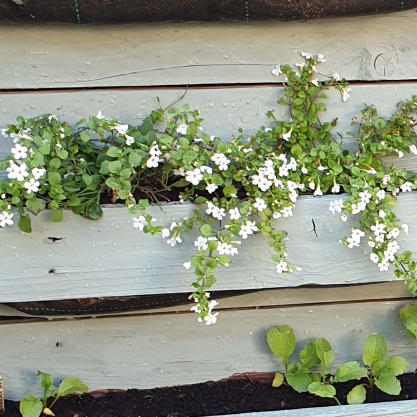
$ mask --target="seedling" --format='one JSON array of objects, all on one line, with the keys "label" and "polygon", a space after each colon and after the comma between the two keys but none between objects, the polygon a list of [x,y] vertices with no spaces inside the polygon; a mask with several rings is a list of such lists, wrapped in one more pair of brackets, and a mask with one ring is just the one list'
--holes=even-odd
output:
[{"label": "seedling", "polygon": [[[375,386],[385,393],[392,395],[399,395],[401,391],[401,386],[400,382],[396,377],[404,373],[409,364],[406,359],[398,356],[394,356],[388,359],[386,358],[387,350],[386,342],[383,336],[378,334],[373,334],[368,337],[365,343],[362,359],[367,369],[366,376],[369,382],[369,387]],[[354,387],[349,393],[347,397],[348,404],[360,404],[364,402],[366,398],[365,384],[361,384]]]},{"label": "seedling", "polygon": [[[23,417],[39,417],[42,413],[51,416],[55,416],[51,409],[59,398],[75,393],[84,393],[88,392],[88,387],[77,378],[67,378],[61,381],[57,389],[53,383],[53,377],[49,374],[37,371],[37,375],[41,376],[41,385],[44,390],[43,396],[41,400],[31,395],[27,396],[20,402],[19,409]],[[48,407],[47,403],[48,398],[54,395],[56,396]]]},{"label": "seedling", "polygon": [[[277,388],[284,383],[284,379],[294,390],[300,393],[307,392],[322,397],[333,398],[340,406],[340,403],[336,396],[336,390],[333,384],[339,382],[344,382],[355,379],[359,380],[367,375],[367,370],[360,366],[358,362],[348,362],[340,366],[337,370],[334,376],[330,376],[330,366],[334,360],[334,356],[330,344],[326,339],[320,338],[308,343],[301,351],[299,357],[300,362],[297,362],[288,364],[288,359],[295,350],[296,340],[293,329],[288,326],[282,326],[279,328],[275,328],[269,331],[267,335],[267,341],[271,350],[277,357],[281,358],[281,362],[285,368],[285,375],[278,373],[276,374],[272,385]],[[314,367],[319,367],[320,373],[313,373],[309,370]]]}]

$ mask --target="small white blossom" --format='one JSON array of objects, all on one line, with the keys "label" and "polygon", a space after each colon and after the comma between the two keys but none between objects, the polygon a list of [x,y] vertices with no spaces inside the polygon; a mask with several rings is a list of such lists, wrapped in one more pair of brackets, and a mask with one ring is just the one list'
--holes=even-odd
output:
[{"label": "small white blossom", "polygon": [[312,179],[309,183],[309,187],[311,190],[315,190],[315,186],[316,187],[314,182]]},{"label": "small white blossom", "polygon": [[254,208],[258,210],[260,212],[267,208],[267,203],[266,205],[265,201],[260,198],[257,197],[255,202],[254,204]]},{"label": "small white blossom", "polygon": [[123,125],[118,124],[111,128],[115,130],[121,135],[125,135],[128,129],[128,125],[127,124]]},{"label": "small white blossom", "polygon": [[14,224],[13,220],[12,219],[14,215],[14,214],[3,211],[4,212],[0,213],[0,227],[5,227],[6,225],[10,226]]},{"label": "small white blossom", "polygon": [[317,59],[318,62],[323,63],[327,61],[324,59],[324,55],[322,54],[318,54]]},{"label": "small white blossom", "polygon": [[390,177],[389,175],[385,175],[382,179],[382,183],[385,185],[387,185],[390,181]]},{"label": "small white blossom", "polygon": [[343,214],[341,217],[341,220],[344,222],[348,221],[347,220],[347,216]]},{"label": "small white blossom", "polygon": [[411,145],[409,148],[410,152],[411,152],[415,155],[417,155],[417,147],[415,145]]},{"label": "small white blossom", "polygon": [[404,155],[405,154],[401,151],[397,149],[396,152],[397,150],[398,158],[402,158]]},{"label": "small white blossom", "polygon": [[184,264],[183,262],[183,267],[188,270],[188,268],[189,270],[191,266],[191,262],[185,262]]},{"label": "small white blossom", "polygon": [[221,219],[226,216],[225,210],[224,208],[220,208],[215,205],[212,202],[208,202],[208,207],[206,211],[207,214],[210,214],[215,218],[219,220],[223,220]]},{"label": "small white blossom", "polygon": [[406,182],[400,186],[401,191],[404,192],[411,192],[412,190],[412,185],[413,185],[412,183],[407,181],[408,182]]},{"label": "small white blossom", "polygon": [[282,260],[277,264],[276,265],[276,269],[278,273],[282,273],[288,271],[288,263],[283,260]]},{"label": "small white blossom", "polygon": [[133,144],[135,140],[134,137],[130,136],[126,134],[125,137],[125,142],[127,146],[129,146]]},{"label": "small white blossom", "polygon": [[336,183],[335,182],[331,190],[332,193],[339,193],[340,191],[340,185]]},{"label": "small white blossom", "polygon": [[373,231],[375,236],[378,236],[385,233],[385,224],[381,224],[377,221],[375,225],[371,226],[371,230]]},{"label": "small white blossom", "polygon": [[14,157],[14,159],[18,160],[19,159],[26,158],[27,156],[27,147],[21,145],[17,143],[16,143],[14,148],[11,149],[11,151]]},{"label": "small white blossom", "polygon": [[375,263],[378,263],[379,262],[379,258],[377,254],[373,253],[371,253],[370,256],[371,261]]},{"label": "small white blossom", "polygon": [[20,164],[22,165],[17,165],[11,162],[11,166],[5,171],[8,171],[8,178],[12,179],[16,179],[18,181],[24,181],[24,180],[29,174],[27,171],[27,165],[24,163]]},{"label": "small white blossom", "polygon": [[293,128],[293,126],[292,126],[289,131],[285,133],[282,135],[282,139],[286,141],[290,141],[288,140],[290,139]]},{"label": "small white blossom", "polygon": [[320,184],[318,184],[316,189],[313,194],[313,196],[319,196],[323,195],[323,193],[320,188]]},{"label": "small white blossom", "polygon": [[386,217],[386,215],[385,211],[381,210],[379,210],[378,214],[381,219],[382,217],[382,219]]},{"label": "small white blossom", "polygon": [[181,134],[182,135],[186,135],[187,131],[187,127],[189,127],[185,124],[181,124],[177,126],[176,132]]},{"label": "small white blossom", "polygon": [[389,264],[388,260],[384,259],[379,263],[378,262],[378,266],[381,272],[386,271],[388,271],[389,265]]},{"label": "small white blossom", "polygon": [[162,237],[164,238],[168,238],[170,235],[170,229],[166,228],[163,228],[161,232]]},{"label": "small white blossom", "polygon": [[29,181],[24,183],[24,187],[27,189],[27,193],[29,194],[33,192],[34,193],[38,191],[39,189],[39,185],[40,185],[39,181],[38,181],[33,178],[32,177]]},{"label": "small white blossom", "polygon": [[376,194],[377,199],[378,201],[376,202],[382,201],[385,197],[385,190],[379,190]]},{"label": "small white blossom", "polygon": [[301,171],[303,174],[308,174],[308,170],[304,167],[303,168],[302,166]]},{"label": "small white blossom", "polygon": [[291,217],[293,216],[292,207],[285,207],[280,211],[283,217]]},{"label": "small white blossom", "polygon": [[316,168],[320,171],[324,171],[328,170],[328,167],[325,167],[320,165]]},{"label": "small white blossom", "polygon": [[195,242],[194,243],[198,250],[206,250],[208,247],[207,242],[208,242],[207,238],[203,237],[204,236],[199,236]]},{"label": "small white blossom", "polygon": [[319,83],[317,77],[316,79],[312,79],[311,82],[311,83],[317,87],[319,87]]},{"label": "small white blossom", "polygon": [[372,196],[371,195],[367,190],[364,191],[359,193],[359,197],[362,199],[360,200],[366,204],[368,204],[369,203]]},{"label": "small white blossom", "polygon": [[143,231],[144,227],[147,223],[146,222],[146,218],[143,216],[138,217],[140,218],[133,218],[133,226],[134,228],[138,228],[141,231]]},{"label": "small white blossom", "polygon": [[247,239],[248,235],[253,234],[253,232],[259,231],[255,224],[255,222],[247,221],[246,220],[246,224],[242,224],[239,231],[239,235],[241,235],[243,239]]},{"label": "small white blossom", "polygon": [[396,227],[393,228],[393,229],[389,231],[387,235],[387,239],[397,238],[400,233],[400,230]]},{"label": "small white blossom", "polygon": [[149,154],[152,156],[158,156],[162,155],[162,153],[159,148],[158,146],[159,145],[154,142],[150,149],[149,150]]},{"label": "small white blossom", "polygon": [[200,167],[200,169],[202,173],[206,172],[210,175],[211,175],[213,171],[211,167],[207,166],[204,166],[204,165]]},{"label": "small white blossom", "polygon": [[238,220],[241,216],[239,211],[238,208],[234,208],[229,210],[230,219],[233,220]]},{"label": "small white blossom", "polygon": [[347,101],[350,96],[350,94],[349,94],[351,90],[350,88],[342,88],[342,101],[345,102]]},{"label": "small white blossom", "polygon": [[275,65],[271,72],[273,76],[280,76],[278,75],[282,74],[281,68],[279,64],[275,64]]},{"label": "small white blossom", "polygon": [[409,228],[407,224],[402,224],[401,227],[402,231],[407,234],[408,234],[409,230]]},{"label": "small white blossom", "polygon": [[159,162],[163,162],[162,161],[158,156],[153,155],[147,160],[146,165],[149,168],[157,168],[159,164]]},{"label": "small white blossom", "polygon": [[206,188],[205,189],[211,194],[218,189],[218,186],[214,184],[207,184]]},{"label": "small white blossom", "polygon": [[193,171],[189,171],[185,172],[185,177],[186,181],[187,181],[194,185],[198,185],[202,179],[203,177],[203,176],[200,169],[199,168],[195,168]]},{"label": "small white blossom", "polygon": [[336,71],[334,74],[333,72],[332,78],[336,81],[341,81],[342,79]]},{"label": "small white blossom", "polygon": [[344,201],[340,199],[341,200],[335,200],[330,202],[329,209],[329,210],[332,214],[339,213],[341,212],[344,205]]},{"label": "small white blossom", "polygon": [[39,180],[46,172],[47,171],[43,168],[33,168],[31,172],[35,180]]}]

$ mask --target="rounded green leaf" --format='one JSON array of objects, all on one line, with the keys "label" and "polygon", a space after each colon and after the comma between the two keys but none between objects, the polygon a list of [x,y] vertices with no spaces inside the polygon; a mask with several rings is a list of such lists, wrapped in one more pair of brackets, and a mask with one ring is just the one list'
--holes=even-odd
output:
[{"label": "rounded green leaf", "polygon": [[347,396],[347,400],[348,404],[352,405],[353,404],[363,404],[366,398],[366,391],[365,387],[361,384],[356,386],[349,392]]},{"label": "rounded green leaf", "polygon": [[403,374],[409,365],[409,361],[404,358],[398,356],[394,356],[390,358],[387,361],[388,372],[392,373],[395,376]]},{"label": "rounded green leaf", "polygon": [[375,385],[382,391],[390,395],[399,395],[401,391],[401,386],[400,382],[394,375],[389,372],[381,374],[378,378],[375,379]]},{"label": "rounded green leaf", "polygon": [[308,387],[308,392],[315,395],[326,398],[333,398],[336,394],[336,390],[332,385],[321,383],[323,382],[312,382]]},{"label": "rounded green leaf", "polygon": [[87,174],[84,174],[83,173],[82,178],[86,186],[90,185],[91,184],[93,180],[92,176]]},{"label": "rounded green leaf", "polygon": [[294,352],[296,344],[296,340],[293,329],[286,325],[284,325],[279,328],[274,328],[270,330],[267,334],[267,342],[269,347],[275,356],[282,358],[282,363],[286,366],[289,356]]},{"label": "rounded green leaf", "polygon": [[313,382],[311,376],[308,372],[308,369],[300,363],[293,363],[288,366],[288,370],[285,375],[286,380],[289,385],[296,391],[300,393],[307,392],[308,390],[308,386]]},{"label": "rounded green leaf", "polygon": [[58,158],[54,158],[50,160],[49,165],[53,170],[59,169],[61,166],[61,160]]},{"label": "rounded green leaf", "polygon": [[23,417],[39,417],[42,412],[43,408],[43,405],[41,401],[37,398],[33,396],[27,396],[21,401],[20,402],[19,407],[20,413],[21,413]]},{"label": "rounded green leaf", "polygon": [[53,210],[51,214],[51,218],[52,222],[57,223],[61,222],[63,219],[63,211],[61,210]]},{"label": "rounded green leaf", "polygon": [[135,167],[140,165],[143,159],[141,155],[140,155],[136,152],[131,152],[129,155],[129,163]]},{"label": "rounded green leaf", "polygon": [[26,201],[26,207],[35,215],[39,214],[44,208],[44,200],[37,198],[31,198],[27,200]]},{"label": "rounded green leaf", "polygon": [[368,337],[365,343],[364,348],[364,352],[362,358],[364,364],[372,367],[376,362],[384,360],[386,356],[387,351],[387,347],[386,342],[383,336],[378,334],[373,334]]},{"label": "rounded green leaf", "polygon": [[117,161],[112,161],[108,163],[108,168],[111,173],[119,173],[122,167],[122,165],[120,161],[116,160]]},{"label": "rounded green leaf", "polygon": [[48,179],[51,185],[58,185],[61,181],[61,175],[57,172],[48,172]]},{"label": "rounded green leaf", "polygon": [[58,150],[56,152],[60,159],[65,160],[68,158],[68,152],[66,150],[62,149]]},{"label": "rounded green leaf", "polygon": [[114,177],[108,177],[105,182],[105,183],[109,188],[114,189],[118,189],[120,186],[120,182]]},{"label": "rounded green leaf", "polygon": [[355,361],[351,361],[341,365],[337,370],[334,377],[335,382],[344,382],[355,379],[359,380],[367,375],[367,368],[361,367],[359,363]]},{"label": "rounded green leaf", "polygon": [[67,202],[67,205],[71,207],[73,206],[77,206],[80,205],[80,201],[79,197],[75,196],[73,196],[69,198]]},{"label": "rounded green leaf", "polygon": [[120,149],[114,146],[112,146],[106,151],[106,155],[110,156],[111,157],[116,157],[120,154],[122,153]]},{"label": "rounded green leaf", "polygon": [[20,215],[20,217],[18,223],[18,228],[23,232],[27,233],[31,233],[32,232],[31,225],[31,220],[29,216],[24,215]]},{"label": "rounded green leaf", "polygon": [[58,388],[57,397],[61,397],[74,393],[84,393],[88,392],[88,387],[78,379],[76,378],[65,378],[60,384]]},{"label": "rounded green leaf", "polygon": [[320,364],[320,360],[318,356],[317,355],[315,344],[314,342],[309,342],[301,351],[299,356],[300,360],[304,366],[308,369],[312,367]]},{"label": "rounded green leaf", "polygon": [[212,235],[212,229],[210,225],[206,224],[205,224],[200,227],[200,231],[203,237],[208,237]]},{"label": "rounded green leaf", "polygon": [[275,376],[272,383],[272,387],[276,388],[281,386],[284,382],[284,378],[283,374],[279,373],[275,373]]}]

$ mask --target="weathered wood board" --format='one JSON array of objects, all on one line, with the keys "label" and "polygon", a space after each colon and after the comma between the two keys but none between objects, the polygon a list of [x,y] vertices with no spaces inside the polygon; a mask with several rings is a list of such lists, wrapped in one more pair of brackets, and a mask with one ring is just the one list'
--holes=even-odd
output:
[{"label": "weathered wood board", "polygon": [[[117,90],[105,90],[50,92],[0,93],[0,129],[14,123],[17,116],[33,117],[46,113],[51,113],[73,125],[83,118],[95,115],[100,109],[105,116],[117,118],[124,123],[136,125],[153,110],[158,106],[157,97],[159,97],[163,107],[169,106],[183,95],[186,89],[168,89],[164,90],[152,89],[139,89]],[[186,103],[192,108],[199,109],[204,120],[203,128],[206,133],[216,135],[227,141],[238,134],[238,127],[242,128],[245,135],[254,134],[262,125],[268,126],[269,121],[266,115],[267,111],[276,109],[275,116],[283,121],[288,118],[287,108],[277,104],[277,100],[282,96],[283,88],[275,86],[260,87],[193,89],[189,89],[181,102],[177,103],[177,108]],[[353,84],[348,102],[342,102],[340,92],[334,89],[327,92],[328,98],[325,102],[328,110],[322,114],[322,121],[338,119],[338,124],[334,130],[343,136],[352,129],[351,124],[352,118],[358,117],[365,104],[375,104],[381,117],[390,117],[396,109],[396,104],[417,94],[417,83],[381,84]],[[0,157],[10,152],[12,141],[0,136]],[[344,144],[352,146],[352,138],[344,137]],[[397,159],[398,164],[402,161]]]},{"label": "weathered wood board", "polygon": [[[49,221],[47,212],[41,213],[33,222],[33,234],[21,234],[16,227],[2,229],[0,237],[0,257],[3,262],[0,278],[1,289],[0,302],[14,302],[91,297],[104,297],[161,293],[189,292],[194,272],[185,270],[183,266],[195,253],[192,243],[198,236],[198,230],[183,236],[183,244],[172,248],[160,237],[146,235],[133,229],[131,218],[125,207],[105,208],[103,218],[93,223],[69,212],[62,223],[56,224]],[[293,265],[301,267],[303,271],[285,275],[277,273],[266,240],[260,235],[253,236],[241,244],[238,257],[232,260],[230,267],[219,271],[216,290],[291,287],[312,284],[326,285],[337,284],[354,284],[396,280],[391,270],[383,274],[369,259],[369,247],[349,249],[338,242],[345,235],[350,235],[350,229],[355,225],[354,221],[343,222],[328,211],[329,203],[335,196],[302,197],[294,210],[294,217],[279,220],[276,224],[288,233],[288,258]],[[414,192],[398,197],[397,217],[410,225],[410,234],[399,242],[410,250],[417,252],[417,236],[413,231],[416,220],[415,206],[417,197]],[[150,211],[160,224],[169,226],[171,221],[190,216],[194,208],[191,204],[163,206],[164,213],[156,206]],[[65,237],[65,242],[49,244],[48,236]],[[312,219],[314,219],[318,238],[313,232]]]},{"label": "weathered wood board", "polygon": [[361,359],[363,344],[369,334],[379,332],[387,339],[388,355],[402,355],[410,361],[409,371],[417,367],[417,341],[406,335],[397,311],[407,303],[405,301],[342,304],[230,311],[220,311],[218,322],[213,326],[203,326],[197,322],[195,313],[123,317],[98,319],[58,321],[5,325],[0,325],[0,362],[6,399],[19,399],[28,394],[40,394],[36,370],[51,373],[58,379],[66,377],[77,377],[84,381],[91,390],[110,388],[124,389],[179,385],[221,379],[236,373],[252,372],[270,372],[281,370],[279,363],[272,355],[265,341],[267,332],[271,327],[287,324],[293,327],[298,341],[296,356],[307,341],[320,337],[328,339],[333,348],[335,359],[333,370],[344,361]]},{"label": "weathered wood board", "polygon": [[78,26],[50,27],[14,25],[0,27],[0,47],[3,62],[8,62],[0,68],[0,89],[51,88],[105,86],[127,86],[268,83],[281,82],[270,75],[274,64],[279,64],[300,62],[300,51],[325,54],[329,70],[337,71],[348,80],[396,80],[415,79],[416,69],[415,10],[386,15],[298,22],[248,24],[196,24],[82,27]]},{"label": "weathered wood board", "polygon": [[263,417],[343,417],[396,417],[400,416],[407,417],[417,417],[417,400],[411,400],[409,401],[403,401],[356,405],[342,406],[327,407],[303,409],[249,413],[218,416],[219,417],[246,417],[250,416]]}]

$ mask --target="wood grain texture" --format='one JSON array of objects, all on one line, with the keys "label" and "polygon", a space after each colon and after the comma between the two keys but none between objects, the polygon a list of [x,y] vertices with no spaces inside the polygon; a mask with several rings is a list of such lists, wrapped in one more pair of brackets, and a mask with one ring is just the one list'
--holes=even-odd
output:
[{"label": "wood grain texture", "polygon": [[[59,224],[52,223],[46,211],[33,220],[33,234],[21,234],[16,227],[2,229],[0,237],[0,258],[3,262],[0,277],[1,292],[0,302],[10,302],[92,297],[102,297],[164,293],[190,292],[193,272],[185,270],[182,265],[195,254],[192,243],[198,235],[198,230],[183,236],[183,244],[173,248],[165,243],[162,238],[143,234],[134,229],[126,208],[104,208],[104,217],[94,223],[66,212],[64,221]],[[369,249],[365,243],[362,248],[349,249],[338,242],[345,235],[350,234],[350,229],[355,225],[354,221],[342,222],[328,212],[329,203],[335,197],[325,196],[320,198],[302,197],[294,210],[294,217],[278,220],[277,226],[288,232],[288,249],[289,261],[295,266],[301,267],[302,271],[287,275],[277,274],[266,240],[260,235],[253,236],[241,245],[238,256],[232,260],[230,267],[220,270],[216,290],[292,287],[311,284],[326,285],[339,284],[353,284],[396,280],[391,271],[383,273],[369,259]],[[398,218],[410,225],[410,234],[398,242],[409,250],[417,252],[417,236],[413,231],[416,220],[415,208],[417,196],[414,192],[399,197],[396,212]],[[194,208],[191,204],[163,206],[164,214],[156,206],[150,211],[160,224],[169,225],[171,221],[190,216]],[[64,237],[65,241],[49,245],[47,236]],[[318,237],[312,232],[312,217],[315,222]]]},{"label": "wood grain texture", "polygon": [[326,66],[331,71],[337,71],[348,80],[400,80],[415,79],[416,69],[415,59],[417,48],[414,34],[416,15],[414,10],[386,15],[301,22],[245,24],[165,24],[161,25],[84,27],[76,26],[1,26],[0,31],[0,47],[3,61],[8,63],[0,67],[0,89],[8,89],[119,86],[185,85],[214,84],[268,83],[281,82],[270,74],[274,64],[294,63],[300,60],[299,51],[324,54],[328,61]]},{"label": "wood grain texture", "polygon": [[[395,417],[401,416],[408,417],[417,417],[417,400],[411,400],[409,401],[402,401],[367,404],[343,406],[325,407],[304,409],[275,411],[227,415],[227,417],[308,417]],[[225,415],[217,417],[226,417]]]},{"label": "wood grain texture", "polygon": [[410,361],[409,371],[417,367],[417,341],[406,335],[398,313],[404,302],[375,302],[344,305],[315,306],[233,311],[221,311],[215,326],[203,326],[197,322],[195,313],[162,315],[142,317],[125,317],[98,319],[58,321],[5,325],[0,325],[0,365],[6,398],[19,399],[28,394],[40,395],[36,369],[51,373],[58,379],[69,377],[78,377],[92,390],[110,388],[125,389],[134,387],[147,388],[194,383],[225,378],[237,373],[280,371],[281,367],[270,351],[265,341],[267,331],[273,327],[287,324],[293,327],[298,341],[295,356],[299,353],[306,342],[321,337],[328,339],[333,348],[335,359],[333,370],[342,363],[351,360],[360,360],[364,342],[369,334],[379,332],[387,339],[388,355],[401,355]]},{"label": "wood grain texture", "polygon": [[[33,117],[46,113],[51,113],[73,125],[83,118],[95,115],[100,109],[105,116],[117,118],[124,123],[137,124],[158,106],[157,97],[160,97],[161,105],[165,107],[178,100],[186,89],[111,90],[79,91],[67,92],[0,93],[0,128],[15,122],[16,116]],[[288,119],[287,108],[276,104],[283,92],[282,87],[265,87],[194,89],[189,89],[183,100],[176,104],[177,108],[186,103],[192,108],[198,108],[204,121],[203,128],[206,133],[216,135],[225,140],[229,140],[238,133],[238,127],[242,128],[245,135],[254,134],[262,125],[268,126],[267,111],[276,109],[275,116],[282,120]],[[340,92],[333,89],[328,92],[328,98],[325,102],[328,110],[322,114],[322,121],[331,121],[338,117],[338,124],[334,130],[343,136],[352,129],[351,124],[352,118],[358,117],[365,104],[375,104],[381,117],[390,117],[396,109],[396,104],[417,94],[417,81],[416,83],[352,85],[352,90],[348,102],[342,102]],[[9,152],[12,141],[0,136],[0,157]],[[343,140],[346,146],[352,146],[352,138],[347,137]]]}]

